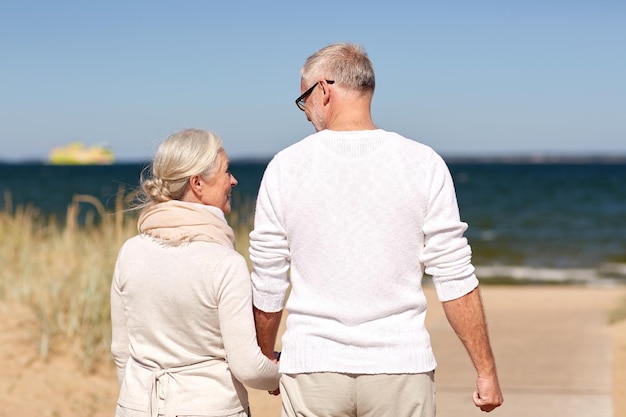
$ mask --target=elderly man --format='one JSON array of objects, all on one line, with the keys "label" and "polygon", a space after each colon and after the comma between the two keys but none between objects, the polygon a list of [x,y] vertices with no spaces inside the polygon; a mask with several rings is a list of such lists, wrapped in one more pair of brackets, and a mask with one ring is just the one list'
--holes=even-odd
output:
[{"label": "elderly man", "polygon": [[375,126],[370,111],[375,84],[373,67],[365,51],[355,44],[332,44],[309,56],[301,71],[301,93],[296,102],[317,132],[278,153],[268,165],[258,195],[254,229],[250,235],[250,255],[253,265],[253,299],[258,341],[265,355],[272,357],[283,308],[289,311],[280,362],[283,416],[435,416],[434,370],[436,363],[424,322],[427,306],[421,283],[425,272],[431,275],[450,324],[464,344],[478,373],[473,401],[482,411],[491,411],[503,402],[468,243],[464,235],[467,225],[461,222],[452,179],[445,163],[431,148]]}]

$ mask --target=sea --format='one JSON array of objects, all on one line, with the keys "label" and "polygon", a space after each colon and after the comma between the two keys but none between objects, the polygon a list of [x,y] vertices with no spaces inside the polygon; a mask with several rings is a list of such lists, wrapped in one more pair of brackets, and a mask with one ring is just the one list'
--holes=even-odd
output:
[{"label": "sea", "polygon": [[[466,234],[472,248],[474,265],[481,281],[508,284],[546,283],[551,284],[617,285],[626,284],[626,160],[607,161],[568,161],[496,160],[452,158],[446,160],[455,183],[462,220],[469,224]],[[106,208],[114,210],[117,193],[130,193],[138,187],[140,175],[147,162],[106,165],[60,166],[41,163],[0,163],[0,211],[14,211],[19,207],[31,206],[43,215],[63,220],[74,195],[85,194],[98,198]],[[233,209],[238,212],[239,222],[253,215],[254,202],[267,160],[241,161],[231,161],[231,170],[240,183],[233,191]]]}]

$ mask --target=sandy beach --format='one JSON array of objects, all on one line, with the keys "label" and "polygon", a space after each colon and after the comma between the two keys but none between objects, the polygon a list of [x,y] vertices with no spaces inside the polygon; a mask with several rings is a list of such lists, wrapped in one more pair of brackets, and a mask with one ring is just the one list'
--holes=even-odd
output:
[{"label": "sandy beach", "polygon": [[[512,417],[519,416],[574,417],[579,415],[605,417],[626,417],[626,320],[609,326],[607,313],[626,297],[626,287],[596,288],[590,287],[540,286],[483,286],[482,291],[505,399],[504,405],[490,415]],[[33,315],[25,306],[0,302],[0,401],[4,404],[0,417],[14,415],[23,417],[84,416],[104,417],[113,415],[118,390],[114,367],[108,358],[96,372],[85,373],[76,360],[71,347],[56,349],[47,361],[39,360],[37,342],[37,324]],[[436,374],[439,417],[485,415],[473,407],[470,397],[474,380],[473,370],[465,352],[448,325],[432,288],[426,288],[430,304],[427,322],[439,365]],[[280,416],[280,399],[261,391],[249,390],[253,417]]]}]

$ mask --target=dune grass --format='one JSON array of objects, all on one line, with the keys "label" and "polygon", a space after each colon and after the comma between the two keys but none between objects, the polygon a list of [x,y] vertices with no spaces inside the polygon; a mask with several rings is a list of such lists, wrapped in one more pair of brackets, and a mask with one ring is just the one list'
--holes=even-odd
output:
[{"label": "dune grass", "polygon": [[[97,198],[86,195],[76,195],[68,207],[65,219],[46,218],[33,206],[12,207],[10,195],[5,194],[5,208],[0,213],[0,236],[4,237],[0,250],[0,300],[28,305],[37,318],[39,331],[35,341],[41,358],[45,359],[56,352],[69,350],[78,357],[86,370],[93,369],[104,360],[110,361],[111,326],[109,294],[114,265],[118,250],[125,240],[136,234],[136,214],[124,210],[131,196],[120,190],[113,211],[107,211]],[[252,219],[250,214],[236,211],[230,217],[237,239],[237,247],[247,260],[248,236]],[[249,203],[243,208],[249,210],[253,205]]]}]

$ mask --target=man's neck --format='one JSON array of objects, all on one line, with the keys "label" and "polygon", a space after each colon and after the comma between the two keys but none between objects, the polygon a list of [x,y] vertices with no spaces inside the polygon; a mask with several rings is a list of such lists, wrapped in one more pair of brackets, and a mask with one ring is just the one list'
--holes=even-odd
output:
[{"label": "man's neck", "polygon": [[328,130],[341,131],[351,131],[370,130],[374,130],[378,128],[370,121],[369,123],[365,122],[355,121],[343,123],[337,123],[329,124],[327,127]]},{"label": "man's neck", "polygon": [[326,124],[326,129],[338,131],[369,130],[377,129],[373,121],[369,112],[362,109],[354,108],[344,109],[342,111],[331,113]]}]

